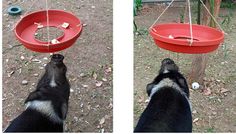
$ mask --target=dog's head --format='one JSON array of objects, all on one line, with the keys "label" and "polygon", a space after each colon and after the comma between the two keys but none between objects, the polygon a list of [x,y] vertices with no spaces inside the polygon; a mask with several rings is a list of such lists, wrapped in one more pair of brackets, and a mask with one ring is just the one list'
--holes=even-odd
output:
[{"label": "dog's head", "polygon": [[63,62],[64,56],[59,54],[55,54],[51,57],[51,61],[46,65],[45,70],[46,70],[44,75],[49,79],[53,79],[52,78],[56,80],[54,81],[60,83],[63,82],[66,78],[66,76],[67,68]]},{"label": "dog's head", "polygon": [[151,92],[155,92],[160,88],[166,86],[172,87],[176,89],[178,89],[182,91],[186,94],[187,97],[189,97],[189,91],[186,79],[183,76],[179,71],[179,68],[172,59],[168,58],[165,58],[161,63],[161,67],[159,71],[159,73],[156,77],[151,83],[147,84],[146,89],[148,96],[151,97],[149,96],[153,93]]},{"label": "dog's head", "polygon": [[161,63],[161,67],[159,71],[160,75],[162,73],[167,73],[171,71],[178,72],[179,70],[178,66],[177,66],[173,60],[169,58],[164,59]]}]

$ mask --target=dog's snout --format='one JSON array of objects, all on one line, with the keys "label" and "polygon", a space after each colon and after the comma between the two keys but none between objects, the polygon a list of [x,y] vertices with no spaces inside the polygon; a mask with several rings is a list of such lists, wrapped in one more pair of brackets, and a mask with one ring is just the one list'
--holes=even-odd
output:
[{"label": "dog's snout", "polygon": [[55,63],[62,62],[63,62],[64,56],[60,54],[53,54],[53,55],[51,59],[52,62],[57,62]]}]

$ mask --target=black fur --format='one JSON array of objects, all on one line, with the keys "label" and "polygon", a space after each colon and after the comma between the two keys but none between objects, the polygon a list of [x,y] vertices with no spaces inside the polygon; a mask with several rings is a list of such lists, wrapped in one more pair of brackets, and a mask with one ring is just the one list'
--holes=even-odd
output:
[{"label": "black fur", "polygon": [[[25,102],[25,103],[30,102],[35,100],[40,101],[51,101],[54,111],[58,117],[62,120],[66,118],[68,106],[69,97],[70,93],[70,86],[68,81],[66,77],[66,71],[67,71],[66,67],[62,61],[64,57],[58,54],[53,56],[51,60],[47,65],[46,68],[46,72],[40,80],[35,91],[31,92]],[[15,119],[12,122],[9,126],[5,131],[6,132],[63,132],[63,122],[57,122],[51,119],[45,115],[36,110],[29,107],[21,114]],[[52,78],[52,75],[54,75],[57,86],[53,87],[50,86],[50,82]]]},{"label": "black fur", "polygon": [[[168,78],[178,85],[182,91],[180,91],[171,87],[165,86],[161,88],[153,94],[148,105],[142,114],[134,131],[135,132],[192,132],[192,120],[191,109],[188,101],[189,95],[189,91],[186,79],[185,79],[181,73],[179,73],[179,69],[172,59],[164,59],[162,62],[161,68],[159,72],[159,75],[155,78],[153,82],[147,85],[147,93],[149,97],[153,88],[153,87],[163,80],[163,79]],[[164,73],[165,70],[168,70],[168,72]]]}]

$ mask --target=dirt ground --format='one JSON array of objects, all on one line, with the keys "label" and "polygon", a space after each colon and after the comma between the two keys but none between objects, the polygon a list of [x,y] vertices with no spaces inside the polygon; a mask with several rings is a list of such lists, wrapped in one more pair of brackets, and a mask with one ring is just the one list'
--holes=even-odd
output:
[{"label": "dirt ground", "polygon": [[[229,15],[231,13],[230,21],[226,24],[224,23],[223,27],[228,34],[225,38],[224,44],[219,47],[217,51],[207,54],[209,57],[206,70],[206,77],[204,83],[206,85],[205,89],[208,89],[208,93],[201,90],[194,90],[190,89],[190,100],[192,105],[193,125],[193,132],[236,132],[236,68],[236,37],[235,39],[236,31],[236,10],[221,9],[220,14],[219,21],[223,22],[225,16]],[[169,57],[175,60],[175,61],[179,66],[181,71],[187,79],[191,68],[191,62],[194,55],[187,54],[175,53],[162,49],[158,48],[155,44],[152,38],[148,34],[147,30],[165,7],[162,5],[151,4],[142,6],[142,9],[135,18],[139,31],[142,35],[136,34],[134,38],[134,69],[135,73],[134,80],[134,127],[147,104],[146,101],[148,98],[146,92],[146,84],[152,81],[159,71],[160,63],[164,58]],[[180,14],[183,10],[183,5],[175,3],[160,19],[159,23],[175,22],[179,22],[179,18]],[[197,13],[193,9],[193,14]]]},{"label": "dirt ground", "polygon": [[[112,0],[50,0],[48,4],[50,9],[60,9],[70,11],[81,19],[82,22],[86,24],[83,28],[82,34],[73,46],[58,53],[65,55],[65,59],[64,61],[68,69],[67,76],[71,84],[71,94],[69,102],[69,110],[67,118],[65,122],[65,132],[113,132],[113,103],[112,94],[113,90],[112,79],[112,26]],[[49,60],[50,55],[31,51],[22,46],[15,38],[13,30],[14,26],[21,16],[9,16],[7,13],[7,8],[11,5],[19,5],[23,10],[22,15],[34,11],[45,9],[45,1],[39,2],[35,0],[12,0],[8,1],[4,0],[3,3],[3,59],[3,92],[2,96],[3,116],[3,123],[2,127],[3,131],[9,123],[13,119],[24,110],[24,101],[29,93],[34,90],[37,83],[44,71],[44,66]],[[28,84],[24,85],[22,83],[23,80],[27,80]]]}]

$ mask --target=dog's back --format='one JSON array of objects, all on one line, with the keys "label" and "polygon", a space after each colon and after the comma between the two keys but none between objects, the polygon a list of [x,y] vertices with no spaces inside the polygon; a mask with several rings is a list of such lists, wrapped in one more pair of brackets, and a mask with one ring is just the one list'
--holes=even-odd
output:
[{"label": "dog's back", "polygon": [[143,112],[135,129],[135,132],[191,132],[192,128],[192,119],[191,115],[190,108],[188,101],[183,95],[169,87],[164,87],[161,89],[159,89],[159,91],[153,95],[147,107],[144,112]]},{"label": "dog's back", "polygon": [[53,122],[45,115],[44,115],[36,110],[32,109],[27,109],[15,119],[13,121],[9,127],[4,131],[7,132],[61,132],[63,131],[63,127],[62,122],[60,123]]}]

